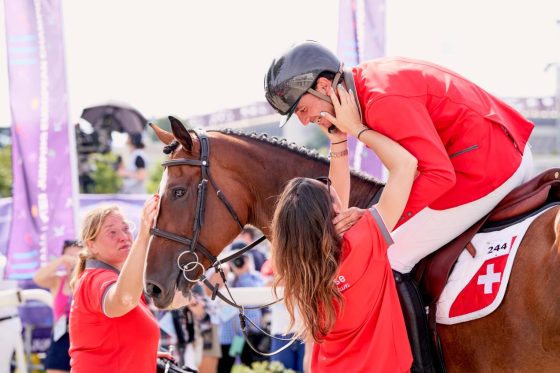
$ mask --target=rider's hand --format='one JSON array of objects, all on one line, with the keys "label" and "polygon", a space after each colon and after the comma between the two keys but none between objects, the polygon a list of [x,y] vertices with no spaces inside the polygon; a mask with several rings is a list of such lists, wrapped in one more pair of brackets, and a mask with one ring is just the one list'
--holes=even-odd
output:
[{"label": "rider's hand", "polygon": [[322,112],[321,114],[324,119],[336,126],[339,131],[348,134],[355,135],[363,126],[361,122],[358,106],[353,93],[346,90],[340,83],[337,88],[338,97],[334,91],[335,90],[330,90],[330,97],[332,101],[335,112],[335,116],[334,116],[327,112]]},{"label": "rider's hand", "polygon": [[356,207],[352,207],[348,209],[343,211],[342,211],[333,219],[333,223],[335,227],[336,232],[340,235],[342,235],[356,223],[363,215],[366,211],[365,209],[361,209]]}]

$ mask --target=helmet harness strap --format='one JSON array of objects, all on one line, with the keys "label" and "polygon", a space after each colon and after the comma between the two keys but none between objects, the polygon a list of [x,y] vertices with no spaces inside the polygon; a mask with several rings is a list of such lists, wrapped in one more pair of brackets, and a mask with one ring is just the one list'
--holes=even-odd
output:
[{"label": "helmet harness strap", "polygon": [[[330,97],[324,94],[319,92],[312,88],[308,88],[307,92],[319,98],[332,104],[332,101]],[[341,63],[339,69],[334,78],[331,85],[332,89],[336,91],[336,88],[341,76],[342,76],[343,70],[343,63]]]}]

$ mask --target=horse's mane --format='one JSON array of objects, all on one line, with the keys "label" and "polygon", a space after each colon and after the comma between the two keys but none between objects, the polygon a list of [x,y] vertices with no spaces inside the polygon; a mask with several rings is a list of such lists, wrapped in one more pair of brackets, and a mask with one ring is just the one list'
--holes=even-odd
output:
[{"label": "horse's mane", "polygon": [[[256,132],[248,133],[238,130],[227,128],[228,129],[215,130],[211,130],[207,132],[216,132],[228,135],[246,138],[251,141],[263,142],[279,148],[299,155],[309,160],[321,162],[325,164],[329,164],[329,160],[314,149],[309,149],[294,142],[289,143],[287,139],[269,135],[266,133],[257,134]],[[361,171],[351,170],[351,175],[367,182],[372,182],[378,184],[383,184],[381,181]],[[174,140],[163,148],[163,152],[166,154],[170,154],[178,148],[179,144],[177,140]]]},{"label": "horse's mane", "polygon": [[[211,130],[214,132],[218,132],[223,134],[241,137],[254,141],[263,142],[274,146],[297,154],[311,160],[329,164],[329,160],[314,149],[309,149],[294,142],[289,143],[287,139],[269,135],[265,133],[256,134],[256,132],[248,133],[238,130],[228,128],[221,130]],[[382,184],[382,182],[371,176],[361,171],[351,170],[351,175],[359,178],[365,181],[372,182],[379,184]]]}]

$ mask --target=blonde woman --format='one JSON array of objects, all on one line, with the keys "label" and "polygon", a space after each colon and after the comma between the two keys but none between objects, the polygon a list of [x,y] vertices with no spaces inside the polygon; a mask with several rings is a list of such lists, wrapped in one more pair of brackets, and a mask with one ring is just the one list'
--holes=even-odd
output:
[{"label": "blonde woman", "polygon": [[122,213],[117,206],[99,207],[91,211],[86,217],[83,225],[82,238],[84,249],[80,254],[78,263],[71,283],[74,290],[74,300],[71,307],[70,318],[70,351],[72,371],[81,373],[118,372],[138,372],[155,373],[159,333],[159,325],[147,305],[143,295],[143,276],[150,230],[157,212],[159,196],[155,195],[144,204],[138,235],[134,241],[129,226]]}]

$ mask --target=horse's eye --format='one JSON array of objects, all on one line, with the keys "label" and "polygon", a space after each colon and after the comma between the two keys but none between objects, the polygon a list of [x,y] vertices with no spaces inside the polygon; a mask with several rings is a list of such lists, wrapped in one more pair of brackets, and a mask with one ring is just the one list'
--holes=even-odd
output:
[{"label": "horse's eye", "polygon": [[175,199],[183,197],[186,193],[185,189],[181,188],[177,188],[173,190],[173,195]]}]

